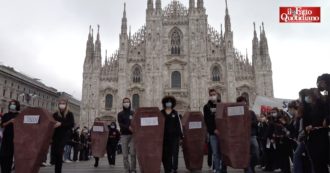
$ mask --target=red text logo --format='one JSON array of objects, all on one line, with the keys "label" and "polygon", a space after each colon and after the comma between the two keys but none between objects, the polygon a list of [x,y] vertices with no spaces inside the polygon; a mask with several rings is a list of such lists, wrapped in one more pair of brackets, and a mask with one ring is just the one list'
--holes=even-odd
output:
[{"label": "red text logo", "polygon": [[280,23],[320,23],[321,19],[321,11],[320,7],[280,7],[279,10],[280,14],[279,19],[280,17]]}]

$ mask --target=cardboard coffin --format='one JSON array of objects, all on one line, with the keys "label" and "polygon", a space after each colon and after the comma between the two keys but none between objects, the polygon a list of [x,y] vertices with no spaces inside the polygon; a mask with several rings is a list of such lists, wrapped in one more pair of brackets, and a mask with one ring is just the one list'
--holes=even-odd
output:
[{"label": "cardboard coffin", "polygon": [[162,158],[163,142],[165,120],[159,109],[156,107],[152,107],[150,108],[139,108],[135,113],[131,122],[133,131],[133,139],[135,144],[137,156],[139,162],[141,173],[160,173],[161,167]]},{"label": "cardboard coffin", "polygon": [[206,134],[206,128],[204,122],[203,114],[200,112],[186,112],[184,115],[182,120],[184,136],[183,143],[183,151],[186,168],[191,171],[195,171],[202,170],[203,164],[204,151]]},{"label": "cardboard coffin", "polygon": [[241,103],[218,103],[216,111],[216,125],[219,132],[218,138],[220,143],[220,149],[224,163],[228,166],[238,169],[243,169],[249,167],[250,149],[250,142],[251,120],[248,108],[245,104]]},{"label": "cardboard coffin", "polygon": [[21,112],[15,120],[14,127],[14,147],[15,169],[15,173],[35,173],[39,172],[40,166],[42,162],[48,151],[51,140],[54,130],[55,121],[52,116],[48,111],[41,108],[34,108],[28,107]]},{"label": "cardboard coffin", "polygon": [[92,127],[91,132],[91,138],[92,154],[94,157],[98,157],[100,158],[105,156],[107,144],[109,134],[109,130],[106,122],[99,121],[95,121]]}]

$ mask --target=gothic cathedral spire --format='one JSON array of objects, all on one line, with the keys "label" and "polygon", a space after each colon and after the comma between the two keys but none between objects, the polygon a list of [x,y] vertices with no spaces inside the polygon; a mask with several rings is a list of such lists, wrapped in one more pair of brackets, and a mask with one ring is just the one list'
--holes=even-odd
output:
[{"label": "gothic cathedral spire", "polygon": [[161,0],[156,0],[156,11],[159,12],[160,12],[162,8],[161,5]]},{"label": "gothic cathedral spire", "polygon": [[189,8],[190,10],[195,8],[195,0],[189,0]]},{"label": "gothic cathedral spire", "polygon": [[121,34],[123,35],[127,35],[127,24],[126,9],[126,3],[124,3],[124,8],[122,20],[121,29]]},{"label": "gothic cathedral spire", "polygon": [[204,8],[204,1],[202,0],[197,0],[197,8],[201,9]]},{"label": "gothic cathedral spire", "polygon": [[226,5],[226,9],[225,22],[225,32],[231,32],[231,25],[230,16],[228,11],[228,7],[227,0],[225,0]]}]

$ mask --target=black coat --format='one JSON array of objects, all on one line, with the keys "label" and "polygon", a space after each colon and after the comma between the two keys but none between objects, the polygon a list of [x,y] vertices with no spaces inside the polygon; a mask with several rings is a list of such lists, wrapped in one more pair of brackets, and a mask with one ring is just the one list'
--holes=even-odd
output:
[{"label": "black coat", "polygon": [[[13,124],[11,123],[4,128],[2,141],[1,150],[1,154],[6,154],[3,152],[9,151],[13,151],[14,147],[13,141],[14,137],[14,131]],[[9,112],[9,113],[4,114],[1,121],[1,126],[3,126],[3,124],[17,117],[18,113]]]},{"label": "black coat", "polygon": [[210,101],[204,106],[203,111],[204,115],[204,119],[207,129],[207,130],[210,135],[214,135],[214,131],[216,130],[215,113],[215,111],[212,112],[211,109],[215,109],[216,108],[216,104],[214,104],[214,103]]},{"label": "black coat", "polygon": [[165,139],[183,138],[183,134],[181,120],[181,115],[179,115],[177,111],[174,110],[169,114],[166,113],[165,110],[161,110],[161,112],[165,118],[164,138]]},{"label": "black coat", "polygon": [[123,111],[119,112],[118,115],[118,122],[120,127],[120,131],[122,135],[131,135],[132,133],[129,128],[131,124],[131,120],[133,117],[134,112],[129,108],[128,109],[124,108]]},{"label": "black coat", "polygon": [[74,117],[72,113],[72,112],[69,111],[65,117],[58,112],[57,112],[53,114],[53,118],[57,121],[61,123],[61,126],[55,129],[53,136],[53,143],[59,145],[64,146],[70,139],[71,136],[72,138],[72,129],[74,126]]}]

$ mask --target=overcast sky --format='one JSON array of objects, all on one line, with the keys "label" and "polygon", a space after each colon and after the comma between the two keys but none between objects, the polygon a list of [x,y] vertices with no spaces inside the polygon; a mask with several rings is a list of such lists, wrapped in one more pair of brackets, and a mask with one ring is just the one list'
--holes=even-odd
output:
[{"label": "overcast sky", "polygon": [[[69,93],[81,99],[82,73],[89,24],[96,30],[98,23],[101,27],[100,32],[101,36],[103,59],[106,48],[110,54],[118,48],[120,28],[124,1],[127,3],[127,9],[128,25],[131,25],[133,34],[145,23],[145,12],[148,0],[15,0],[0,0],[0,62],[32,77],[38,78],[47,85]],[[296,98],[300,89],[305,88],[315,87],[317,76],[323,73],[330,73],[330,2],[325,0],[228,0],[229,9],[234,35],[234,46],[244,53],[247,48],[250,58],[252,53],[253,21],[259,26],[264,20],[266,33],[268,40],[269,50],[273,65],[273,76],[275,97],[282,98]],[[279,24],[279,6],[321,6],[321,23],[313,24]],[[225,0],[205,0],[205,5],[210,25],[220,31],[220,24],[224,23],[225,5]],[[172,0],[162,0],[162,7],[167,6]],[[189,0],[179,0],[188,7]]]}]

